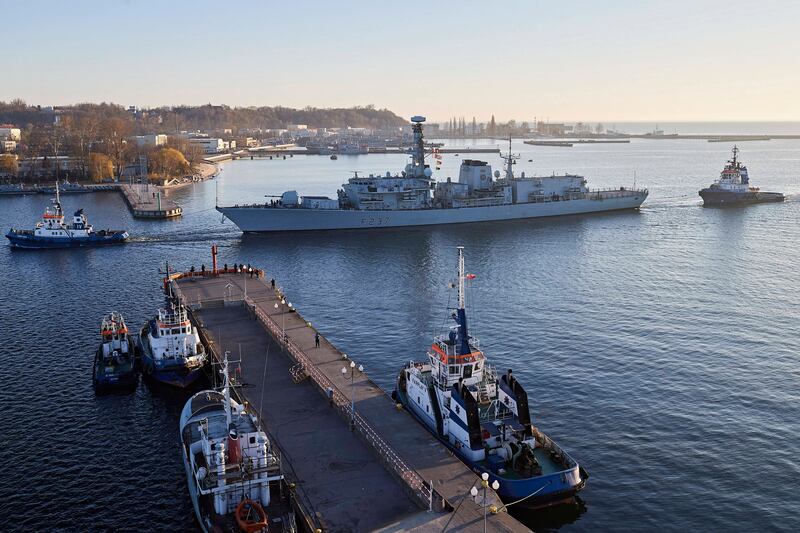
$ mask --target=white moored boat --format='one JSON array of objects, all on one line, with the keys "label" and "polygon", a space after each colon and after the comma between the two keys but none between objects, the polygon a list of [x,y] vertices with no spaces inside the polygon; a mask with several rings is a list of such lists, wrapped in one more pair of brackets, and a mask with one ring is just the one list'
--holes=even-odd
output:
[{"label": "white moored boat", "polygon": [[204,531],[295,531],[296,527],[291,508],[281,495],[281,483],[283,479],[278,455],[274,452],[255,412],[231,398],[227,353],[222,368],[224,384],[221,392],[213,390],[203,391],[192,396],[183,408],[180,420],[180,435],[189,491],[199,524]]}]

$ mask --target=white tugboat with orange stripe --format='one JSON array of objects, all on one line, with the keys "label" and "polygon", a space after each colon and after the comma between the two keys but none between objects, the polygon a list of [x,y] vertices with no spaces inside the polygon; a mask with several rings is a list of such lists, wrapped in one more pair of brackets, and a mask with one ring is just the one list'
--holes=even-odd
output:
[{"label": "white tugboat with orange stripe", "polygon": [[128,232],[123,230],[105,230],[95,231],[82,209],[75,211],[71,225],[66,223],[61,204],[59,186],[56,181],[55,196],[52,201],[52,209],[47,207],[40,221],[33,230],[11,229],[6,235],[12,248],[37,249],[60,248],[68,248],[123,243],[129,238]]},{"label": "white tugboat with orange stripe", "polygon": [[159,310],[157,316],[144,325],[140,334],[143,373],[158,381],[183,388],[188,387],[200,377],[207,360],[207,354],[196,329],[191,323],[185,306],[173,303],[170,299],[165,308]]}]

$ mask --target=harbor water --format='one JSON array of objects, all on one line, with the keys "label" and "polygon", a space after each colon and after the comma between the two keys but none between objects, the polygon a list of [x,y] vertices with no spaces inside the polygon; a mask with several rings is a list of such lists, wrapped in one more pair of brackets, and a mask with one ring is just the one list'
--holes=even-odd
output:
[{"label": "harbor water", "polygon": [[[800,230],[800,141],[778,140],[742,143],[740,156],[756,186],[789,194],[786,203],[722,209],[702,208],[697,191],[713,182],[730,154],[730,144],[681,140],[632,140],[630,144],[580,145],[570,148],[513,145],[522,155],[515,172],[545,174],[568,172],[586,175],[591,187],[645,186],[651,194],[641,211],[473,225],[289,235],[245,235],[213,209],[215,204],[262,203],[286,190],[333,196],[352,170],[368,173],[400,170],[406,162],[403,155],[340,156],[335,162],[321,155],[225,162],[219,178],[170,193],[185,214],[178,220],[133,220],[119,194],[109,192],[61,197],[67,214],[83,206],[96,229],[125,228],[132,234],[129,244],[107,248],[30,252],[0,247],[0,396],[6,421],[0,427],[6,473],[0,480],[4,530],[195,530],[179,447],[178,416],[189,393],[142,384],[130,395],[94,396],[91,372],[102,315],[119,310],[134,331],[163,303],[158,273],[166,261],[180,269],[210,267],[210,246],[218,244],[221,263],[251,263],[265,268],[307,318],[389,392],[404,361],[423,358],[433,335],[449,325],[447,307],[455,301],[448,284],[455,274],[456,245],[465,245],[467,271],[476,275],[467,292],[472,331],[497,369],[512,368],[527,390],[535,424],[574,456],[592,476],[581,496],[584,506],[519,515],[530,527],[575,531],[672,530],[798,530],[800,507],[795,493],[800,467],[800,361],[798,277]],[[49,200],[45,195],[0,197],[0,228],[31,227]],[[463,154],[446,154],[436,178],[456,177]],[[499,155],[475,156],[501,168]],[[506,145],[480,139],[465,145]]]}]

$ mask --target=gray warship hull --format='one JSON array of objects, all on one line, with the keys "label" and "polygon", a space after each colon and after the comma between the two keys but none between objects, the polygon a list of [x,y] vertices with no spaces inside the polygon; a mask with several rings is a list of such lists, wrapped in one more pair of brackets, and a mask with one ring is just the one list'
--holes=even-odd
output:
[{"label": "gray warship hull", "polygon": [[382,210],[322,209],[295,207],[275,207],[267,205],[216,207],[220,212],[246,233],[392,228],[447,224],[472,223],[523,219],[638,209],[647,197],[647,191],[605,191],[589,194],[586,198],[556,201],[521,203],[476,207]]}]

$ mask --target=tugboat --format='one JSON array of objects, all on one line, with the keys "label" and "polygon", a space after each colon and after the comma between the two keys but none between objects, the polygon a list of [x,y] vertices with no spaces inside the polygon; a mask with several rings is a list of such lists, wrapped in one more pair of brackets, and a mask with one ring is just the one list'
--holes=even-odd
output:
[{"label": "tugboat", "polygon": [[426,362],[409,362],[399,373],[394,397],[424,426],[476,473],[489,475],[491,484],[499,482],[498,494],[505,503],[515,502],[530,508],[568,500],[584,487],[589,475],[568,453],[532,424],[526,391],[510,370],[498,377],[495,369],[488,365],[478,339],[469,334],[465,305],[465,281],[475,276],[465,273],[463,247],[458,247],[458,280],[450,287],[458,286],[458,306],[452,316],[456,323],[447,334],[435,337]]},{"label": "tugboat", "polygon": [[204,532],[261,531],[296,531],[296,526],[290,506],[281,490],[282,477],[279,458],[274,452],[256,414],[246,405],[241,405],[232,399],[227,352],[222,366],[223,386],[222,391],[208,390],[193,395],[183,408],[180,419],[180,435],[189,491],[199,525]]},{"label": "tugboat", "polygon": [[6,235],[12,247],[31,249],[64,248],[124,243],[129,237],[128,232],[123,230],[107,230],[95,231],[81,208],[73,214],[73,224],[65,224],[60,198],[59,186],[56,181],[55,196],[52,201],[53,209],[47,207],[41,221],[37,223],[34,230],[25,230],[11,229]]},{"label": "tugboat", "polygon": [[198,379],[207,360],[207,354],[197,332],[190,321],[185,306],[168,301],[165,309],[159,309],[157,316],[144,325],[140,333],[140,342],[144,374],[160,382],[183,388],[188,387]]},{"label": "tugboat", "polygon": [[732,150],[733,158],[728,161],[720,175],[720,178],[707,188],[700,190],[699,194],[702,198],[705,206],[737,205],[775,202],[781,202],[785,200],[783,193],[773,192],[762,192],[759,188],[750,186],[747,168],[738,159],[739,148],[735,145]]},{"label": "tugboat", "polygon": [[96,392],[104,392],[122,389],[135,389],[138,377],[136,370],[134,347],[128,334],[128,330],[122,316],[117,313],[112,313],[103,318],[101,325],[101,344],[96,352],[93,370],[93,384]]}]

